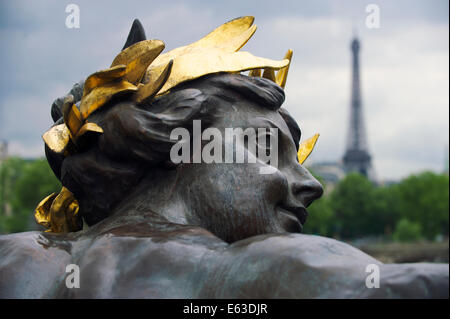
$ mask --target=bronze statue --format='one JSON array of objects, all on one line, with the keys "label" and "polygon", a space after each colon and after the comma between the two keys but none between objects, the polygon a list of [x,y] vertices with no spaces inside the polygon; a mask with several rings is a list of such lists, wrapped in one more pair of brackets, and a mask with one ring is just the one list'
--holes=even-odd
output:
[{"label": "bronze statue", "polygon": [[[159,40],[146,40],[142,26],[136,19],[124,48],[107,70],[97,72],[75,85],[67,96],[56,100],[52,107],[53,127],[44,134],[46,156],[51,167],[64,186],[60,193],[50,195],[37,206],[35,219],[49,230],[0,236],[0,298],[349,298],[448,297],[448,264],[384,264],[346,244],[329,238],[301,234],[307,215],[306,207],[322,195],[322,187],[301,164],[313,149],[317,136],[299,145],[301,133],[296,121],[281,107],[292,50],[280,62],[261,58],[239,50],[256,31],[252,17],[243,17],[228,22],[195,43],[160,55],[165,45]],[[195,121],[201,121],[203,132],[210,127],[225,135],[226,128],[277,128],[278,166],[259,159],[251,163],[186,162],[174,163],[169,154],[177,141],[170,136],[176,127],[193,133]],[[252,156],[247,139],[236,138],[231,144],[225,140],[221,146],[231,148],[235,154],[242,149],[248,158]],[[79,267],[80,287],[68,287],[66,267],[73,264]],[[367,286],[367,267],[371,265],[378,268],[381,277],[378,288]],[[261,169],[269,165],[274,170],[269,174],[261,174]],[[195,142],[189,139],[186,143],[193,150]]]}]

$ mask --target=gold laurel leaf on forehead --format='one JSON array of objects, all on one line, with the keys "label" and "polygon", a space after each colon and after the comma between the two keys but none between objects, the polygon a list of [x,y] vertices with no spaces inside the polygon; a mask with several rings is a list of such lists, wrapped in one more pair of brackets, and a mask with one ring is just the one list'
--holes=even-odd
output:
[{"label": "gold laurel leaf on forehead", "polygon": [[[277,70],[287,66],[290,62],[287,59],[279,61],[257,57],[247,52],[235,52],[231,53],[215,48],[204,48],[191,53],[186,54],[176,57],[173,61],[171,73],[168,79],[157,95],[163,94],[180,83],[198,78],[204,75],[221,72],[237,72],[265,68]],[[155,78],[161,73],[165,65],[160,65],[153,67],[151,64],[148,70],[148,75],[150,79]]]},{"label": "gold laurel leaf on forehead", "polygon": [[298,155],[298,160],[300,164],[303,164],[304,162],[309,156],[312,152],[320,135],[319,134],[315,134],[314,136],[300,143],[298,152],[297,157]]},{"label": "gold laurel leaf on forehead", "polygon": [[136,85],[140,82],[145,73],[147,68],[163,50],[165,46],[163,42],[159,40],[145,40],[136,43],[122,51],[117,55],[111,65],[111,67],[119,65],[126,65],[126,71],[124,77],[127,81]]}]

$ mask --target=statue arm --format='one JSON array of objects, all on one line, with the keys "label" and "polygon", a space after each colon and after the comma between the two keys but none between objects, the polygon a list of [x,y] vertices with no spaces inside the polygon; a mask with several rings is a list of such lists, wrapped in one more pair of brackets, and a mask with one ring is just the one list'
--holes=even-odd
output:
[{"label": "statue arm", "polygon": [[[210,297],[229,298],[428,298],[448,298],[448,264],[384,264],[348,244],[324,237],[295,234],[284,235],[266,235],[254,237],[230,245],[226,252],[222,254],[223,261],[210,279],[210,284],[220,288],[216,290],[217,295]],[[379,285],[373,276],[377,276],[375,270],[379,271]]]}]

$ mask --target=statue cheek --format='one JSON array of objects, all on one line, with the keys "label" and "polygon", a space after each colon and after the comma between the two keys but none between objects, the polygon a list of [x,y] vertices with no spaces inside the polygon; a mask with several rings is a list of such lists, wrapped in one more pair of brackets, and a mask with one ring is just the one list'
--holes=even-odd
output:
[{"label": "statue cheek", "polygon": [[287,177],[280,170],[276,170],[273,174],[267,175],[262,175],[261,185],[263,186],[264,190],[263,198],[269,203],[276,205],[285,200],[288,195],[289,185]]}]

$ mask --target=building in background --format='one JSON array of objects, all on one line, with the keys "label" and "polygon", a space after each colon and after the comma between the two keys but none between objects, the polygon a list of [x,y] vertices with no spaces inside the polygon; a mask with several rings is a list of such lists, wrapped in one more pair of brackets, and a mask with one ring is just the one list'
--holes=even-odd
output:
[{"label": "building in background", "polygon": [[354,38],[351,43],[352,59],[352,84],[348,134],[346,144],[346,151],[341,161],[333,162],[322,162],[312,163],[309,168],[317,175],[323,179],[331,189],[347,174],[353,172],[357,172],[364,175],[375,182],[375,173],[372,164],[372,158],[369,153],[361,97],[360,76],[359,57],[360,43],[358,39]]},{"label": "building in background", "polygon": [[364,175],[370,179],[375,180],[374,172],[372,168],[372,159],[369,153],[368,148],[361,95],[359,57],[360,43],[358,39],[354,38],[351,43],[352,59],[352,86],[350,112],[349,123],[346,150],[343,159],[343,166],[346,173],[354,172],[358,172]]}]

